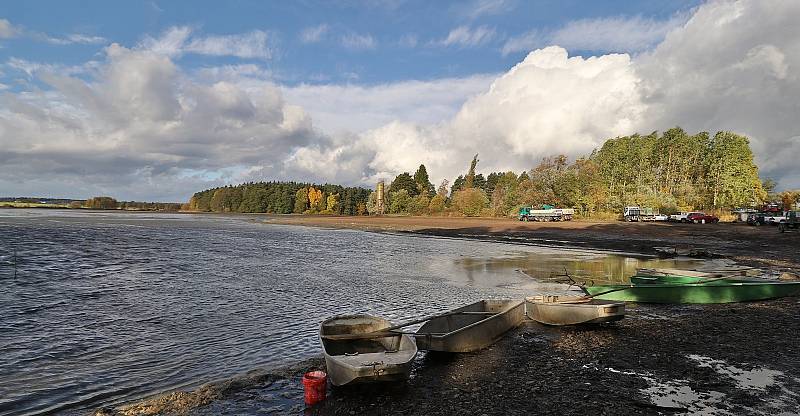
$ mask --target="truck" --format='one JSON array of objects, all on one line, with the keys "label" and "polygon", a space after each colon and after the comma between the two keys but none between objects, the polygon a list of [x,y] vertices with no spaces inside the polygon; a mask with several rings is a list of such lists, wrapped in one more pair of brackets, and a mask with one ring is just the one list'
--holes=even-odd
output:
[{"label": "truck", "polygon": [[623,211],[623,219],[629,222],[665,220],[666,218],[658,213],[658,211],[652,208],[641,208],[638,206],[626,206]]},{"label": "truck", "polygon": [[535,209],[532,207],[524,207],[520,208],[518,217],[520,221],[570,221],[574,215],[574,209],[568,208],[556,208],[551,205],[542,205],[540,209]]}]

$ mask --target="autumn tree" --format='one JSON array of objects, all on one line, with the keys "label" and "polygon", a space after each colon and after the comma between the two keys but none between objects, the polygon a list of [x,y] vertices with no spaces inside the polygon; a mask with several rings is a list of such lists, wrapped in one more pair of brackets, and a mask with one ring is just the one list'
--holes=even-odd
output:
[{"label": "autumn tree", "polygon": [[295,196],[295,200],[293,210],[293,212],[299,214],[304,212],[308,209],[309,203],[309,197],[308,188],[303,187],[296,192]]},{"label": "autumn tree", "polygon": [[394,214],[404,213],[408,213],[412,198],[409,194],[408,189],[401,189],[394,192],[390,192],[390,200],[391,200],[389,208],[390,213],[396,213]]},{"label": "autumn tree", "polygon": [[482,211],[488,204],[488,200],[483,190],[475,188],[467,188],[456,192],[452,199],[453,207],[459,212],[466,216],[477,216],[481,215]]}]

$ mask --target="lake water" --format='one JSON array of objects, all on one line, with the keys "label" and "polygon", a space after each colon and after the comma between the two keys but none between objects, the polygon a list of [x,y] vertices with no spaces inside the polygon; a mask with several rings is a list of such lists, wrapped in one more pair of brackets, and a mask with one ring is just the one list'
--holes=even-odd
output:
[{"label": "lake water", "polygon": [[691,260],[661,260],[604,253],[496,243],[343,230],[332,230],[263,224],[259,216],[196,215],[0,209],[0,406],[0,414],[72,413],[122,403],[170,389],[187,388],[259,368],[283,366],[320,354],[316,328],[323,318],[342,313],[372,313],[398,321],[427,315],[486,298],[517,298],[536,293],[563,293],[571,288],[559,282],[564,271],[596,280],[621,280],[639,267],[698,266]]}]

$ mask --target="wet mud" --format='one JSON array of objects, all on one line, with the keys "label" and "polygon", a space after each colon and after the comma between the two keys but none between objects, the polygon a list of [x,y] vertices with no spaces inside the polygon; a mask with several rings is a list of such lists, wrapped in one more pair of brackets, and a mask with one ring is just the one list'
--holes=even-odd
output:
[{"label": "wet mud", "polygon": [[635,414],[788,415],[800,413],[800,326],[796,317],[800,314],[800,299],[790,298],[779,300],[727,305],[629,305],[629,314],[623,321],[597,326],[573,327],[550,327],[528,321],[487,349],[467,354],[419,353],[411,378],[405,383],[329,387],[327,400],[308,409],[302,403],[301,373],[325,366],[319,358],[276,372],[251,376],[198,389],[196,396],[203,399],[211,390],[216,398],[207,402],[183,400],[190,405],[154,407],[158,399],[98,414],[203,414],[410,415],[485,415],[532,414],[574,415],[597,414]]},{"label": "wet mud", "polygon": [[371,386],[335,389],[328,400],[308,413],[320,415],[384,414],[450,415],[455,414],[497,415],[506,414],[674,414],[693,413],[746,415],[797,414],[800,410],[800,350],[798,316],[800,299],[789,299],[743,304],[690,306],[648,305],[630,305],[628,317],[622,321],[597,327],[550,327],[528,322],[488,349],[471,354],[445,355],[428,354],[419,361],[413,378],[403,386],[390,388]]}]

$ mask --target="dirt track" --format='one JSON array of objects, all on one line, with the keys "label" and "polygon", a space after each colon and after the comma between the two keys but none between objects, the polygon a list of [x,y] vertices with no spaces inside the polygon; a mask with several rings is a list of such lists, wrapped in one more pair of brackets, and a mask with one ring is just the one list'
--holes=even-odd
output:
[{"label": "dirt track", "polygon": [[773,226],[750,226],[740,223],[700,224],[602,222],[582,221],[558,222],[521,222],[509,219],[429,217],[394,217],[277,216],[266,219],[269,223],[301,225],[336,228],[348,228],[375,231],[405,232],[436,236],[481,239],[518,243],[556,245],[614,250],[651,254],[658,254],[657,248],[712,257],[729,257],[740,263],[769,267],[797,272],[800,268],[800,232],[781,233]]}]

